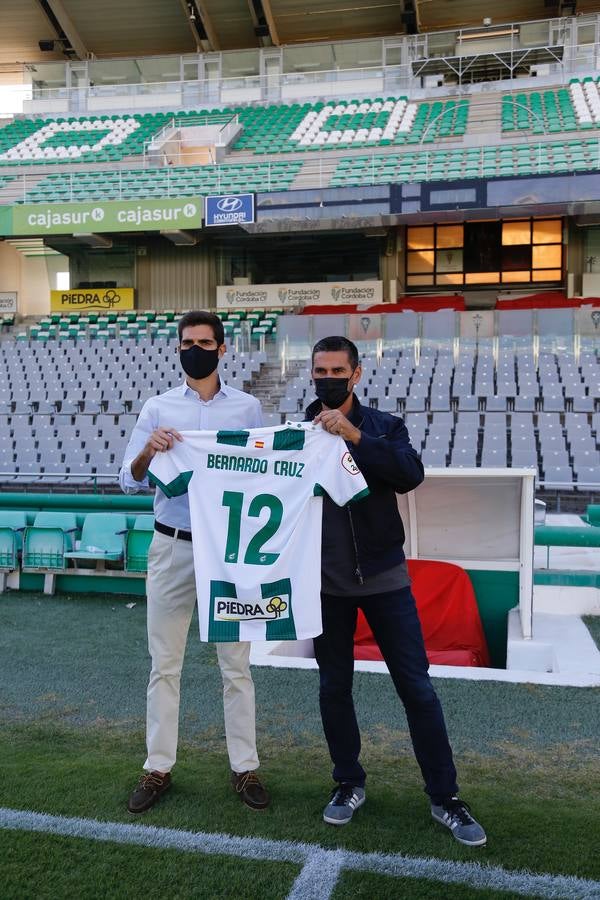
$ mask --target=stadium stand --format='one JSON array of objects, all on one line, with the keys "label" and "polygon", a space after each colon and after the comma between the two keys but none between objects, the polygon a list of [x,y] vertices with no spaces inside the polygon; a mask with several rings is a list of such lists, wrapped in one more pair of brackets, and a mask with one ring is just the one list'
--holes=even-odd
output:
[{"label": "stadium stand", "polygon": [[502,132],[529,131],[537,135],[567,131],[577,131],[582,121],[578,116],[578,111],[573,90],[560,89],[560,90],[533,91],[529,94],[519,93],[504,96],[502,102]]},{"label": "stadium stand", "polygon": [[[174,310],[157,312],[149,310],[118,313],[90,313],[86,315],[53,313],[17,333],[17,341],[43,341],[55,339],[73,339],[104,340],[112,338],[126,339],[161,338],[174,338],[177,334],[177,315]],[[219,314],[223,323],[226,338],[235,338],[242,330],[242,323],[247,323],[250,338],[259,345],[261,338],[274,340],[280,310],[272,309],[268,311],[230,310]]]},{"label": "stadium stand", "polygon": [[89,163],[114,162],[143,153],[146,144],[163,129],[176,130],[201,123],[217,123],[236,118],[243,129],[230,149],[251,151],[257,155],[311,150],[344,149],[351,146],[372,147],[427,141],[465,135],[468,117],[468,100],[410,103],[406,97],[388,99],[337,100],[328,104],[322,102],[286,105],[253,106],[194,111],[70,118],[42,119],[20,118],[0,129],[0,165],[22,166],[55,163]]},{"label": "stadium stand", "polygon": [[406,97],[342,100],[328,103],[302,104],[272,106],[265,109],[239,111],[239,118],[245,129],[233,145],[234,150],[248,149],[258,154],[311,150],[344,149],[351,147],[373,147],[407,143],[418,143],[424,137],[428,142],[443,137],[462,136],[466,131],[468,115],[468,100],[427,103],[410,103]]},{"label": "stadium stand", "polygon": [[319,182],[333,188],[366,184],[387,184],[391,183],[539,174],[597,170],[600,144],[595,138],[553,142],[465,148],[397,153],[390,151],[332,158],[328,163],[317,170],[300,160],[274,161],[259,163],[233,163],[211,166],[179,166],[121,169],[85,170],[48,174],[36,182],[13,179],[14,203],[42,203],[164,197],[182,197],[215,192],[228,193],[251,191],[287,191],[299,186],[306,187]]},{"label": "stadium stand", "polygon": [[54,119],[18,118],[0,130],[0,165],[24,166],[42,164],[73,162],[83,163],[116,162],[128,156],[143,153],[144,143],[172,119],[172,113],[150,113],[144,114],[58,118]]},{"label": "stadium stand", "polygon": [[155,168],[117,170],[87,171],[49,175],[30,188],[26,188],[23,198],[19,202],[36,203],[46,202],[133,199],[145,197],[183,197],[206,193],[223,192],[289,190],[302,166],[302,162],[289,161],[257,164]]},{"label": "stadium stand", "polygon": [[[363,354],[363,379],[357,391],[362,402],[404,417],[414,444],[428,466],[534,466],[545,486],[571,490],[596,483],[600,460],[600,356],[593,350],[582,350],[577,361],[572,352],[540,352],[538,356],[519,348],[502,348],[495,358],[492,348],[463,349],[455,360],[452,341],[439,340],[436,346],[424,344],[417,360],[413,344],[385,349],[383,358]],[[0,450],[2,482],[25,485],[39,479],[42,483],[58,485],[112,484],[133,423],[146,398],[177,385],[182,378],[173,352],[176,328],[175,314],[131,313],[127,316],[107,315],[103,324],[97,316],[65,317],[54,314],[30,330],[30,339],[6,339],[0,342],[0,428],[9,437]],[[280,399],[270,390],[265,407],[268,424],[278,424],[289,418],[300,418],[312,398],[308,364],[300,361],[280,387]],[[221,372],[232,387],[257,389],[268,355],[264,350],[244,355],[231,348]],[[255,321],[271,330],[278,317],[228,311],[225,325],[234,332],[246,316],[253,331]],[[131,370],[128,364],[132,339],[149,364],[143,373]],[[41,334],[46,336],[43,355],[38,349]]]}]

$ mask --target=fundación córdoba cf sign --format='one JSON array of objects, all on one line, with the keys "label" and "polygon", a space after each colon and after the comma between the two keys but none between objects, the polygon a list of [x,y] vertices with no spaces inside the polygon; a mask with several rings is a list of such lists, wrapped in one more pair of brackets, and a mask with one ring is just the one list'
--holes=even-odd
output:
[{"label": "fundaci\u00f3n c\u00f3rdoba cf sign", "polygon": [[12,233],[17,235],[72,234],[76,233],[105,232],[153,231],[177,229],[190,229],[202,227],[203,202],[201,197],[155,200],[115,201],[84,203],[26,204],[13,207]]}]

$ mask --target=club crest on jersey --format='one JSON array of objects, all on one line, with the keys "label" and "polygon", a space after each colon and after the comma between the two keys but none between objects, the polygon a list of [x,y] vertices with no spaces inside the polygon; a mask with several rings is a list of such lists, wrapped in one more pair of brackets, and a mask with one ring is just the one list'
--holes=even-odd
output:
[{"label": "club crest on jersey", "polygon": [[242,601],[237,599],[223,598],[215,598],[214,617],[216,621],[270,621],[289,618],[289,596],[284,594],[253,601]]},{"label": "club crest on jersey", "polygon": [[346,452],[342,457],[341,462],[343,468],[348,472],[353,475],[357,475],[361,472],[358,467],[350,453]]}]

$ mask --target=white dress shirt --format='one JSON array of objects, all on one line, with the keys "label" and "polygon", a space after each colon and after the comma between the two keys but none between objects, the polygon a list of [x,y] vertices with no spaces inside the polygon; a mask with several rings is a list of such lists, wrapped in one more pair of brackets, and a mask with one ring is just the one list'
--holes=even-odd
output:
[{"label": "white dress shirt", "polygon": [[[140,413],[124,454],[124,461],[119,474],[120,487],[127,495],[149,489],[149,481],[147,477],[141,482],[134,480],[131,471],[131,464],[145,447],[151,433],[159,427],[173,428],[178,431],[187,430],[232,430],[262,427],[262,413],[259,401],[248,394],[228,386],[221,381],[219,390],[211,400],[205,401],[185,381],[181,385],[146,401]],[[155,520],[176,529],[191,530],[188,494],[169,499],[157,488],[154,499]]]}]

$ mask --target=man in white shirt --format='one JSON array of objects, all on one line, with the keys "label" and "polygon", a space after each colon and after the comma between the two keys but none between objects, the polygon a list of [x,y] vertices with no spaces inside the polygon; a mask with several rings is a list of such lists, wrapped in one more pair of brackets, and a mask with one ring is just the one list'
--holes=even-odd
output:
[{"label": "man in white shirt", "polygon": [[[139,814],[152,807],[171,784],[171,770],[176,760],[181,672],[189,627],[196,601],[196,592],[188,495],[169,498],[157,488],[154,501],[155,530],[148,557],[147,592],[148,641],[152,664],[147,693],[147,755],[143,774],[129,798],[128,811]],[[156,454],[166,452],[183,439],[179,431],[257,428],[263,424],[259,401],[247,394],[229,387],[220,380],[217,366],[226,350],[222,323],[216,315],[203,311],[186,313],[178,324],[180,362],[187,377],[180,386],[148,400],[143,407],[128,444],[119,476],[121,489],[128,494],[149,488],[148,467]],[[244,803],[254,809],[263,809],[270,803],[269,796],[256,774],[259,763],[256,747],[254,689],[249,666],[249,642],[218,643],[217,652],[224,688],[224,717],[232,785]]]}]

